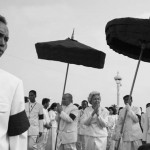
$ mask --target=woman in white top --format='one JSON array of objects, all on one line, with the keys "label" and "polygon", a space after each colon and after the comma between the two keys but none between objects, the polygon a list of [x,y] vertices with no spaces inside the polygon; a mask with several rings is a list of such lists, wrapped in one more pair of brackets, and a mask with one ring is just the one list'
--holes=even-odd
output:
[{"label": "woman in white top", "polygon": [[57,121],[56,117],[57,119],[57,111],[56,113],[57,107],[57,103],[52,103],[51,107],[48,109],[49,113],[50,122],[51,126],[51,129],[50,129],[47,143],[46,150],[55,150],[55,146],[57,133],[57,129],[58,125]]},{"label": "woman in white top", "polygon": [[100,106],[101,99],[100,94],[99,92],[94,91],[90,93],[88,100],[89,102],[92,106],[86,108],[84,112],[82,122],[86,125],[85,140],[85,149],[88,150],[106,150],[107,138],[108,132],[107,134],[107,129],[108,115],[109,113],[107,109]]}]

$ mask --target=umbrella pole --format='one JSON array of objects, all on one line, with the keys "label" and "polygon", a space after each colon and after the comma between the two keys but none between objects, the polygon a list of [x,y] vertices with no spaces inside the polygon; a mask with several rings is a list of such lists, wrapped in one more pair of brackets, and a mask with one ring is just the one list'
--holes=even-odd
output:
[{"label": "umbrella pole", "polygon": [[[133,90],[135,83],[135,82],[137,75],[138,71],[142,56],[145,46],[145,44],[141,44],[141,50],[138,62],[134,77],[130,92],[130,94],[128,100],[130,100],[132,95]],[[125,115],[123,121],[123,122],[120,133],[122,137],[123,131],[123,130],[126,118],[127,114],[127,110],[125,111]],[[120,137],[117,144],[116,150],[120,149],[119,148],[120,143],[121,139],[121,137]]]},{"label": "umbrella pole", "polygon": [[62,98],[65,92],[66,84],[68,73],[69,68],[69,64],[68,62],[67,67],[65,79],[63,91]]},{"label": "umbrella pole", "polygon": [[[66,85],[68,73],[69,67],[69,63],[67,64],[67,68],[66,72],[64,85],[62,97],[63,97],[63,96],[65,92]],[[55,150],[57,149],[57,142],[58,132],[57,132],[55,146]],[[57,131],[59,130],[60,123],[60,119],[58,122],[58,126]],[[62,102],[61,100],[61,104],[62,106]]]}]

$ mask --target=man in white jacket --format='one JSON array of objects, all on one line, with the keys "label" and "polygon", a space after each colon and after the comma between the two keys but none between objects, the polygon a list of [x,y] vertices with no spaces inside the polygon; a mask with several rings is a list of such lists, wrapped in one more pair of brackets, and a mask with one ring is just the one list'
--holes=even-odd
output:
[{"label": "man in white jacket", "polygon": [[26,113],[30,123],[30,128],[28,130],[28,150],[31,150],[38,149],[38,147],[41,141],[42,141],[43,125],[43,109],[42,105],[36,102],[36,92],[35,90],[31,90],[29,93],[29,96],[30,102],[26,103],[25,106]]},{"label": "man in white jacket", "polygon": [[[140,145],[141,147],[142,143],[142,132],[140,127],[139,120],[137,115],[140,115],[141,113],[141,111],[139,107],[132,106],[132,96],[129,100],[129,95],[123,96],[124,102],[126,106],[120,111],[118,121],[116,127],[116,135],[114,136],[113,137],[114,140],[118,141],[120,137],[122,136],[122,141],[120,145],[120,149],[123,150],[137,150]],[[121,135],[120,132],[122,127],[125,114],[126,110],[127,111],[127,115],[124,126],[123,130],[123,134]],[[115,143],[117,144],[117,142]]]},{"label": "man in white jacket", "polygon": [[74,105],[72,104],[73,100],[72,99],[72,95],[68,93],[65,93],[63,97],[62,102],[63,108],[62,106],[58,104],[57,108],[58,114],[59,112],[60,121],[58,134],[57,139],[57,150],[76,150],[77,135],[77,131],[78,115],[78,108]]},{"label": "man in white jacket", "polygon": [[[24,96],[23,84],[22,81],[13,75],[0,69],[0,120],[0,150],[27,150],[27,131],[29,127],[29,122],[26,115],[25,111]],[[2,56],[2,55],[7,48],[7,44],[9,37],[9,33],[7,25],[7,23],[4,17],[0,15],[0,56]]]}]

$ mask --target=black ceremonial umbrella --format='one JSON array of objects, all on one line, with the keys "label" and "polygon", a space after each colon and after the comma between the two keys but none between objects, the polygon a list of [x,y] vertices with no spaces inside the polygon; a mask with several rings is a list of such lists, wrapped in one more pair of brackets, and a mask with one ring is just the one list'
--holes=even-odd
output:
[{"label": "black ceremonial umbrella", "polygon": [[101,69],[104,67],[105,59],[106,54],[105,53],[88,46],[81,43],[77,41],[72,38],[66,38],[68,39],[55,41],[36,43],[35,45],[38,56],[38,58],[42,59],[58,61],[68,63],[66,73],[65,81],[64,86],[63,93],[64,95],[65,90],[68,72],[69,66],[69,64],[74,64],[81,65],[89,67],[97,68]]},{"label": "black ceremonial umbrella", "polygon": [[[107,23],[105,31],[106,33],[106,41],[110,48],[119,53],[127,56],[134,59],[138,59],[138,62],[134,77],[133,82],[131,88],[129,99],[131,98],[135,82],[136,78],[140,63],[141,60],[146,62],[150,62],[150,21],[149,19],[129,18],[119,18],[110,21]],[[126,111],[123,123],[121,130],[121,134],[122,134],[127,113],[127,111]],[[117,150],[118,150],[120,142],[120,138],[117,146]]]},{"label": "black ceremonial umbrella", "polygon": [[[64,40],[60,40],[47,42],[37,43],[35,45],[38,56],[38,58],[43,59],[50,60],[59,61],[67,63],[67,67],[65,79],[63,92],[62,96],[64,95],[65,91],[66,84],[69,67],[69,64],[73,64],[82,65],[89,67],[97,68],[101,69],[104,67],[105,59],[106,54],[105,53],[88,46],[81,43],[73,39],[73,35],[72,34],[72,39],[68,38]],[[56,150],[57,139],[56,137],[56,141],[55,148]],[[59,128],[59,122],[58,124],[58,130]],[[73,33],[74,35],[74,32]]]}]

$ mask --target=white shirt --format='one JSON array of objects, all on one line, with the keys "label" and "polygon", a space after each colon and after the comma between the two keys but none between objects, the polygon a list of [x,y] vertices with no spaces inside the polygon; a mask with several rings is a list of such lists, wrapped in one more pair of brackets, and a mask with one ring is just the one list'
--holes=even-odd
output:
[{"label": "white shirt", "polygon": [[52,126],[53,127],[57,127],[58,125],[57,120],[56,122],[56,118],[57,112],[56,112],[52,110],[50,110],[48,114],[49,114],[50,122]]},{"label": "white shirt", "polygon": [[[49,113],[48,115],[48,110],[44,108],[43,109],[43,113],[44,117],[43,121],[43,125],[49,124],[50,122]],[[48,130],[48,129],[44,127],[43,132],[47,132]]]},{"label": "white shirt", "polygon": [[93,109],[91,105],[90,107],[88,107],[85,109],[82,121],[86,126],[87,133],[86,131],[85,135],[96,137],[107,137],[108,133],[107,134],[107,129],[108,117],[109,112],[108,111],[106,108],[99,107],[99,116],[96,115],[96,114],[92,117],[91,115],[94,109]]},{"label": "white shirt", "polygon": [[25,107],[26,113],[30,123],[30,126],[28,130],[28,134],[29,136],[33,135],[34,136],[39,135],[39,132],[43,132],[43,119],[39,119],[39,115],[43,115],[43,106],[40,104],[36,102],[32,104],[32,103],[29,102],[25,104]]}]

